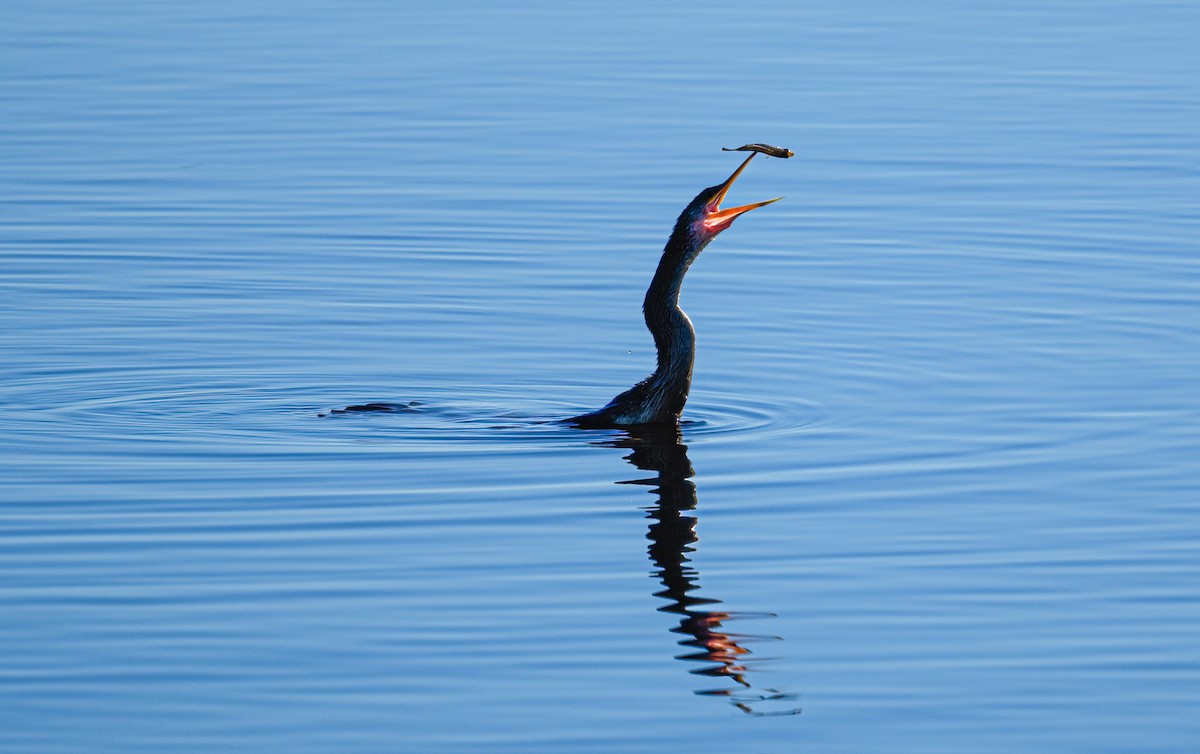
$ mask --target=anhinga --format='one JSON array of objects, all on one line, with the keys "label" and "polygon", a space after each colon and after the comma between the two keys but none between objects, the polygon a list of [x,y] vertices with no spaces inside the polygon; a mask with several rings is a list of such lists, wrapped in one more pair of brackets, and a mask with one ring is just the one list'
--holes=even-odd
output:
[{"label": "anhinga", "polygon": [[[608,428],[647,425],[676,425],[688,397],[695,354],[695,335],[690,320],[678,305],[680,287],[687,270],[705,247],[740,215],[779,200],[779,198],[721,210],[720,204],[735,181],[757,153],[788,159],[794,154],[788,149],[756,143],[725,151],[747,151],[752,152],[725,182],[701,191],[681,213],[669,238],[644,300],[643,309],[646,324],[653,337],[657,352],[657,367],[653,374],[615,397],[605,406],[595,411],[562,420],[568,424],[583,428]],[[334,414],[369,412],[415,412],[420,404],[416,401],[402,404],[380,402],[349,406],[328,412]]]},{"label": "anhinga", "polygon": [[[756,154],[766,148],[754,150],[723,184],[702,190],[682,212],[677,220],[645,297],[643,307],[645,322],[653,337],[657,352],[657,368],[653,374],[615,397],[604,408],[565,420],[570,424],[587,428],[600,428],[677,422],[686,402],[690,388],[695,352],[695,336],[691,321],[678,305],[681,283],[689,267],[707,245],[740,215],[778,200],[771,200],[725,209],[719,206],[732,185]],[[747,145],[747,149],[766,145]]]}]

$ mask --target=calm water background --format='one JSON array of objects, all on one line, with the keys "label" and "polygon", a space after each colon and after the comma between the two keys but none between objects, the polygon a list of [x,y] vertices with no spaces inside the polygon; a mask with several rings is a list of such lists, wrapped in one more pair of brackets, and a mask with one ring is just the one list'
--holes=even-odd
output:
[{"label": "calm water background", "polygon": [[[0,30],[0,742],[3,752],[613,752],[1191,752],[1200,747],[1200,136],[1200,11],[1193,2],[761,3],[217,3],[8,3]],[[729,198],[737,204],[785,194],[786,200],[743,218],[704,253],[683,291],[700,343],[683,444],[538,423],[597,406],[650,370],[654,355],[637,308],[671,221],[697,190],[723,180],[738,160],[717,150],[750,140],[792,147],[797,160],[756,160]],[[370,400],[421,401],[412,413],[318,418],[327,409]]]}]

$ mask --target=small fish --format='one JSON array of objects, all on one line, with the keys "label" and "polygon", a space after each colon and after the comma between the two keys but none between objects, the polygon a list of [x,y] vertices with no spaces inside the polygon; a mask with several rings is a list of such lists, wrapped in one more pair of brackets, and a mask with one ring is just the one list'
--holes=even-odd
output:
[{"label": "small fish", "polygon": [[770,145],[758,143],[744,145],[735,149],[727,148],[722,148],[722,151],[749,151],[761,153],[774,157],[782,158],[786,159],[795,156],[791,150]]}]

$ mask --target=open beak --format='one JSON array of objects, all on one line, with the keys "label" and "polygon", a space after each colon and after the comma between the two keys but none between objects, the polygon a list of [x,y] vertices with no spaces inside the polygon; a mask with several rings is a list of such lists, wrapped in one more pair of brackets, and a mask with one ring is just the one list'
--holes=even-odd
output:
[{"label": "open beak", "polygon": [[751,153],[726,181],[721,185],[717,194],[709,203],[706,216],[703,222],[705,227],[714,232],[722,231],[731,225],[734,219],[748,211],[762,207],[777,201],[782,197],[726,209],[721,209],[720,204],[733,184],[757,153]]}]

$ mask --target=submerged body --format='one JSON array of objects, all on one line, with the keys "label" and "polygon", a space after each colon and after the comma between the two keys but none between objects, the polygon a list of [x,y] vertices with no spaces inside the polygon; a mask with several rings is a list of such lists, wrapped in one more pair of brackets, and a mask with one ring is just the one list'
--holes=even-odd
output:
[{"label": "submerged body", "polygon": [[777,199],[722,210],[719,204],[734,182],[755,155],[755,150],[724,183],[704,190],[686,207],[677,220],[645,297],[643,307],[646,324],[654,339],[657,353],[657,366],[653,374],[615,397],[604,408],[565,420],[575,426],[593,428],[673,423],[678,421],[689,394],[695,353],[695,335],[691,322],[679,306],[678,299],[683,278],[690,266],[709,243],[743,213],[770,203]]}]

